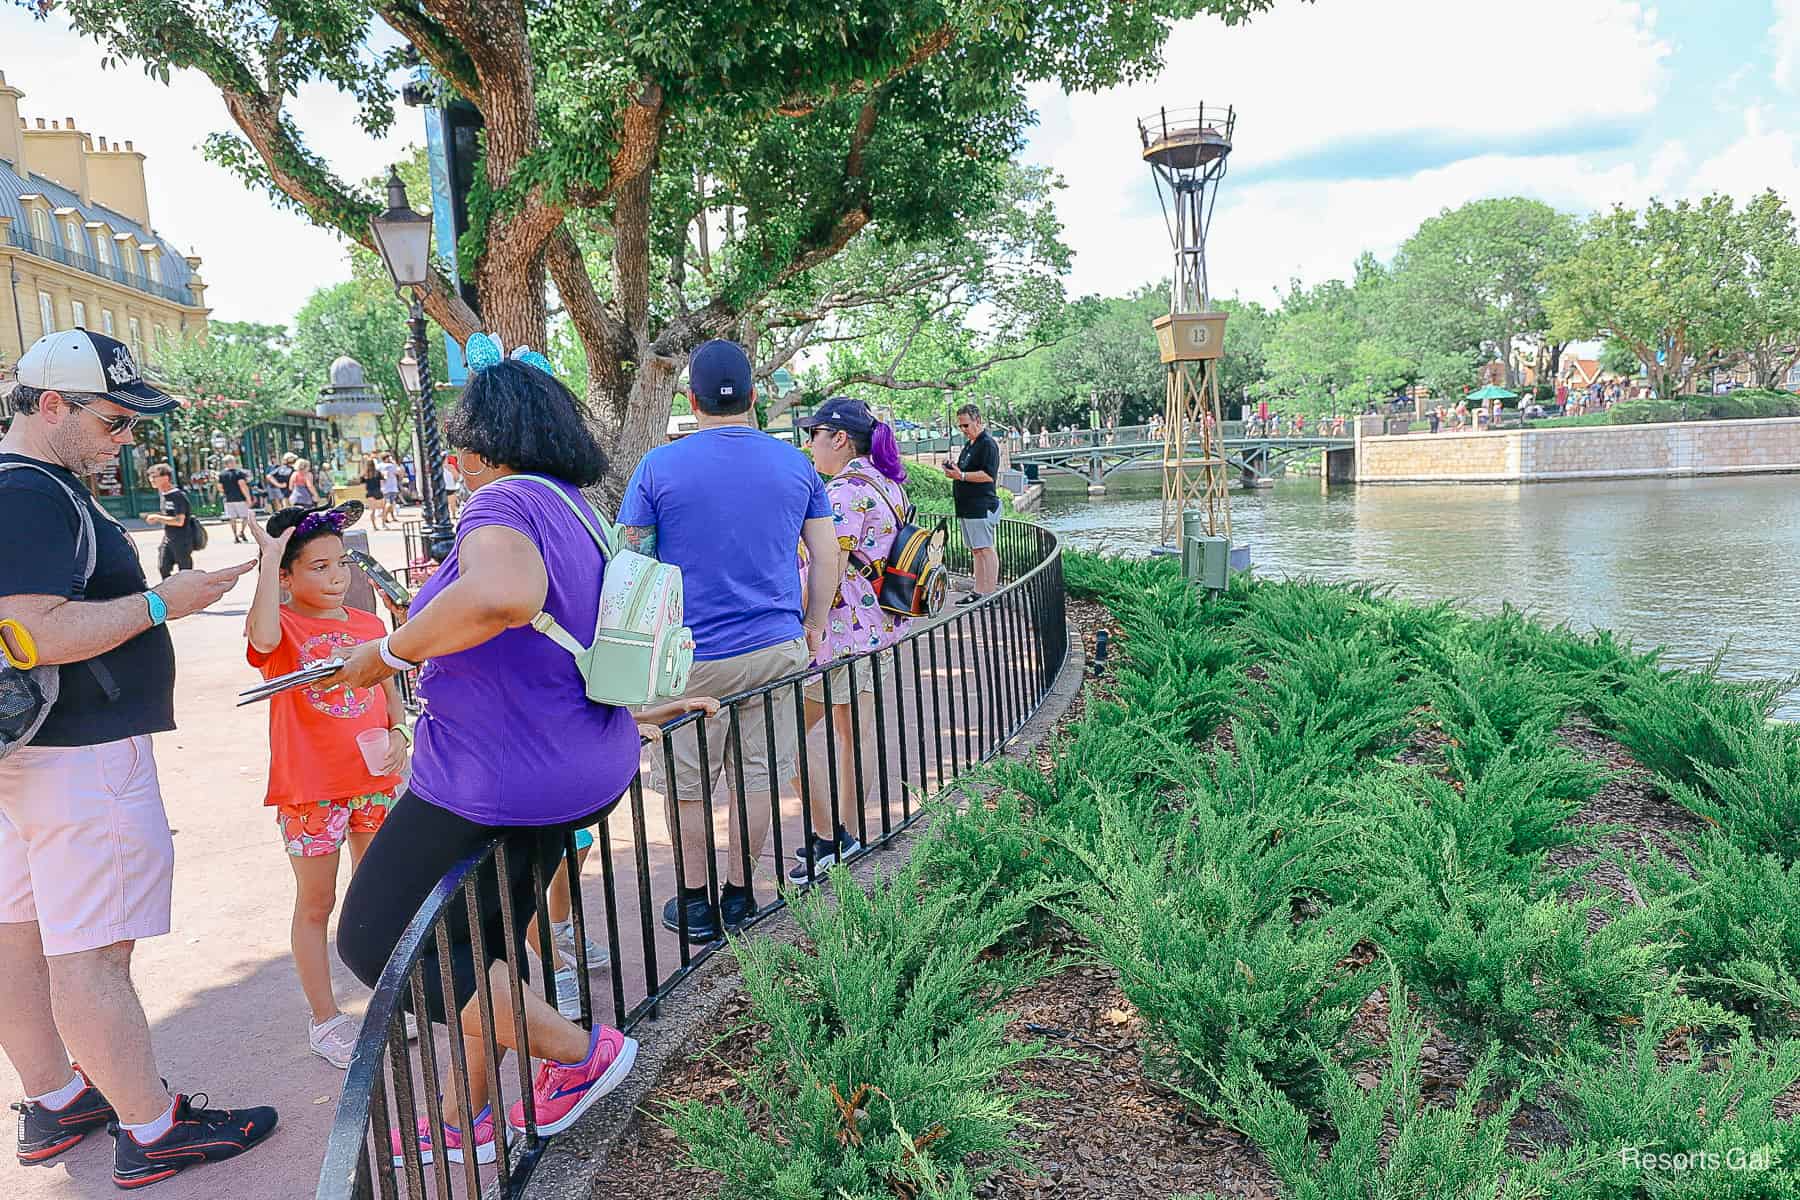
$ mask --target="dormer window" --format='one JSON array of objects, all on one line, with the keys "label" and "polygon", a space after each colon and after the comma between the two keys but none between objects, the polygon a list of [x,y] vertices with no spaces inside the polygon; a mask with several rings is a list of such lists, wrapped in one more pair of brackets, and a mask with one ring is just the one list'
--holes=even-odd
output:
[{"label": "dormer window", "polygon": [[161,283],[160,256],[156,254],[145,255],[146,274],[152,282]]},{"label": "dormer window", "polygon": [[31,211],[33,231],[39,240],[47,243],[53,240],[48,212],[44,209],[34,206]]},{"label": "dormer window", "polygon": [[94,238],[95,253],[100,264],[104,267],[112,267],[112,251],[110,239],[103,229],[97,229]]},{"label": "dormer window", "polygon": [[75,220],[71,219],[65,222],[64,228],[66,240],[66,248],[73,252],[85,254],[86,250],[85,241],[80,223]]}]

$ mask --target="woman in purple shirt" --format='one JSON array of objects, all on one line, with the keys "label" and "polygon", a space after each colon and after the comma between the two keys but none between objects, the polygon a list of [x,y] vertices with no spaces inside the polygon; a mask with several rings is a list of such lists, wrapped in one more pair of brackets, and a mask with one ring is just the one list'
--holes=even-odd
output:
[{"label": "woman in purple shirt", "polygon": [[[463,511],[453,551],[416,596],[405,624],[388,637],[359,647],[336,680],[363,688],[417,663],[425,711],[418,720],[410,786],[392,810],[346,897],[338,934],[339,955],[363,982],[374,985],[408,923],[446,871],[497,836],[506,839],[512,901],[521,929],[535,906],[532,863],[553,875],[566,832],[596,822],[618,800],[639,768],[638,720],[655,723],[710,701],[688,700],[639,714],[589,701],[572,656],[527,624],[541,610],[570,630],[594,628],[605,564],[589,533],[565,504],[540,483],[508,477],[526,473],[550,477],[572,495],[602,479],[606,461],[567,388],[536,366],[508,359],[475,372],[445,426],[472,494]],[[543,1060],[534,1084],[538,1130],[547,1135],[566,1128],[631,1070],[637,1043],[605,1024],[582,1030],[527,986],[523,1013],[533,1054]],[[450,905],[451,979],[464,1033],[478,1034],[476,970],[490,971],[498,1040],[511,1046],[514,1026],[501,958],[508,957],[492,865],[479,889],[486,963],[475,963],[465,905]],[[484,1163],[495,1154],[495,1114],[484,1109],[469,1127],[456,1110],[459,1088],[445,1088],[448,1154],[458,1161],[468,1144]],[[444,1023],[436,950],[426,962],[430,1019]],[[485,1055],[477,1047],[468,1055],[472,1095],[486,1096]],[[523,1104],[515,1102],[507,1118],[516,1131],[524,1128]],[[429,1128],[420,1120],[420,1149],[431,1154]]]}]

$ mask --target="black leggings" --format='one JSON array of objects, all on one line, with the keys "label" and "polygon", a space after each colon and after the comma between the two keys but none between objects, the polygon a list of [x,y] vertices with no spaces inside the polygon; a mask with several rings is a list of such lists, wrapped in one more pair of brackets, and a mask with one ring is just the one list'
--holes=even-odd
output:
[{"label": "black leggings", "polygon": [[[496,860],[490,859],[479,871],[478,899],[484,955],[482,969],[499,958],[519,963],[520,975],[528,978],[522,947],[528,923],[537,909],[532,864],[541,862],[546,886],[556,870],[568,832],[597,822],[606,809],[563,826],[502,827],[477,824],[406,791],[393,806],[354,875],[344,901],[337,934],[338,954],[363,983],[374,986],[416,912],[450,869],[500,834],[507,854],[507,880],[519,946],[510,954],[505,942]],[[477,976],[466,898],[459,895],[447,905],[453,991],[458,1011],[475,996]],[[436,934],[428,932],[422,957],[429,1020],[446,1024]],[[403,999],[407,1011],[413,1011],[410,986]]]}]

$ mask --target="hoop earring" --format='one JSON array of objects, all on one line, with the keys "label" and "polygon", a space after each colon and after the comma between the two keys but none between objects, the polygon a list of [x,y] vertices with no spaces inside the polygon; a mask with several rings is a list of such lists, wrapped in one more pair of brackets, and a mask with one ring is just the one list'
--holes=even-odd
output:
[{"label": "hoop earring", "polygon": [[492,464],[486,464],[481,470],[477,471],[461,465],[459,461],[460,472],[464,478],[478,478],[488,473],[492,468]]}]

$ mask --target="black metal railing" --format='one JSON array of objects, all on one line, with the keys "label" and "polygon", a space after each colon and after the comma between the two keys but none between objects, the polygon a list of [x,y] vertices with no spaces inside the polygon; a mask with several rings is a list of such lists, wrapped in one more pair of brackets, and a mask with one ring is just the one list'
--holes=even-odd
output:
[{"label": "black metal railing", "polygon": [[169,285],[95,258],[87,254],[38,237],[22,229],[14,228],[9,231],[9,241],[16,247],[33,254],[118,283],[144,293],[185,305],[195,304],[190,288]]},{"label": "black metal railing", "polygon": [[[393,952],[370,1001],[330,1135],[317,1193],[319,1200],[450,1196],[522,1195],[545,1147],[531,1103],[530,1036],[521,1015],[525,987],[541,987],[545,1000],[590,1030],[597,1016],[628,1032],[648,1018],[725,943],[698,937],[679,901],[673,929],[665,928],[663,904],[703,872],[687,869],[694,853],[705,855],[704,883],[712,914],[721,898],[720,840],[749,882],[763,848],[730,833],[751,826],[744,756],[747,735],[777,764],[782,737],[797,743],[793,775],[757,798],[767,804],[772,857],[762,868],[788,887],[790,854],[805,887],[823,876],[809,849],[825,814],[869,850],[917,820],[921,800],[947,792],[965,771],[1001,752],[1038,709],[1063,665],[1068,642],[1060,546],[1048,529],[1004,519],[995,536],[1003,586],[983,600],[920,623],[893,647],[799,672],[738,695],[718,697],[726,745],[719,777],[700,772],[700,796],[677,796],[676,739],[693,738],[700,762],[708,762],[707,724],[695,713],[667,725],[644,747],[661,770],[662,803],[641,773],[591,832],[602,884],[595,913],[584,910],[576,833],[565,833],[555,862],[530,862],[535,913],[519,913],[504,881],[518,868],[519,843],[498,838],[448,871],[418,911]],[[451,918],[466,908],[476,973],[475,1014],[481,1031],[467,1040],[426,1024],[415,1045],[407,1041],[406,1012],[427,1013],[429,962],[451,962]],[[524,1103],[524,1131],[489,1165],[471,1150],[455,1165],[441,1151],[426,1165],[412,1132],[423,1117],[434,1147],[444,1147],[442,1090],[464,1115],[488,1105],[504,1138],[510,1099]],[[486,959],[478,897],[498,885],[504,941],[504,992],[513,1020],[502,1032]],[[553,937],[552,876],[566,877],[573,961],[526,980],[519,968],[530,922],[539,964],[564,963]],[[947,521],[946,560],[953,571],[973,561],[956,522]],[[605,962],[590,962],[586,948],[590,919],[605,932]],[[503,1039],[526,1050],[515,1055],[516,1087],[509,1087],[501,1069]],[[783,906],[771,894],[743,922],[747,929]],[[444,1014],[456,1011],[447,970],[438,981]],[[471,1095],[471,1064],[487,1081],[483,1095]],[[395,1128],[405,1131],[397,1161],[389,1141]]]}]

